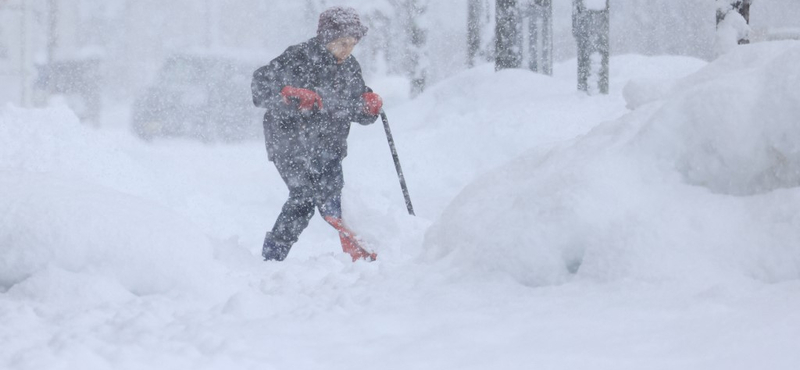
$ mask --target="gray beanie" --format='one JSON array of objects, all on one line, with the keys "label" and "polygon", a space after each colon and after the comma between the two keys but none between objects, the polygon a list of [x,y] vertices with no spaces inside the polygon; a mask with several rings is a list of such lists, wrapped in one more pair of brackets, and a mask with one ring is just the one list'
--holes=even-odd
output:
[{"label": "gray beanie", "polygon": [[328,9],[321,13],[318,25],[317,36],[320,42],[324,45],[341,37],[353,37],[358,40],[366,35],[368,28],[362,25],[358,13],[354,8],[337,6]]}]

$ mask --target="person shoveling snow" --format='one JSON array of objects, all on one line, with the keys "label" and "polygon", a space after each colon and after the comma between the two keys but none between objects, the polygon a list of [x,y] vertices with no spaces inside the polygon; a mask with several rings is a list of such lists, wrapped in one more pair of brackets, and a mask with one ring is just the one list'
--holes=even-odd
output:
[{"label": "person shoveling snow", "polygon": [[342,161],[347,154],[347,143],[351,122],[367,125],[375,122],[382,108],[382,98],[365,85],[360,66],[351,53],[356,44],[366,35],[368,28],[362,25],[355,9],[347,7],[333,7],[320,14],[317,35],[304,43],[292,46],[268,64],[255,71],[252,83],[253,101],[256,106],[267,109],[263,121],[268,158],[272,161],[289,189],[289,196],[271,231],[267,232],[263,245],[262,254],[265,260],[283,261],[318,208],[323,218],[339,232],[343,250],[352,256],[353,261],[361,259],[372,261],[376,259],[376,254],[365,249],[357,237],[342,221],[341,196],[343,185]]}]

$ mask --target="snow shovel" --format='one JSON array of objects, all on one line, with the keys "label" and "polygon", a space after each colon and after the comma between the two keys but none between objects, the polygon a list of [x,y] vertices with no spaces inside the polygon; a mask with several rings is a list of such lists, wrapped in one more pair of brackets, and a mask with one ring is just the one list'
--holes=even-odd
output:
[{"label": "snow shovel", "polygon": [[389,145],[391,150],[396,170],[404,197],[407,209],[410,215],[415,216],[415,215],[401,166],[389,125],[388,119],[384,111],[381,109],[380,113]]}]

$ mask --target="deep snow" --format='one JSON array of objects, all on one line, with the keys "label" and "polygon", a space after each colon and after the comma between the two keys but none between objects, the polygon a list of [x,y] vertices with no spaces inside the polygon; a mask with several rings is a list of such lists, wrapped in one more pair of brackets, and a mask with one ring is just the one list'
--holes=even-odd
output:
[{"label": "deep snow", "polygon": [[[600,279],[675,280],[703,286],[749,278],[771,283],[800,279],[800,219],[797,208],[800,197],[800,128],[795,123],[800,114],[800,69],[793,61],[800,59],[800,43],[761,43],[736,50],[672,86],[662,99],[646,104],[618,120],[602,123],[583,136],[552,148],[537,147],[507,166],[484,176],[461,193],[429,233],[425,251],[435,256],[453,253],[478,268],[489,268],[509,272],[523,282],[536,285],[558,283],[571,279],[576,269],[579,276]],[[642,95],[636,89],[628,86],[627,96]],[[509,258],[488,258],[480,251],[490,249],[490,255]],[[515,232],[488,233],[483,230],[511,230]]]},{"label": "deep snow", "polygon": [[[67,109],[27,110],[6,106],[0,114],[0,368],[19,369],[291,368],[296,369],[590,368],[595,369],[795,369],[800,363],[800,274],[797,121],[800,42],[783,42],[744,46],[711,64],[683,57],[618,56],[612,60],[612,95],[591,98],[575,92],[574,61],[558,65],[553,79],[518,70],[495,73],[489,64],[445,80],[412,102],[391,98],[387,109],[418,217],[407,216],[381,126],[354,127],[345,172],[344,215],[380,255],[376,263],[352,263],[339,249],[336,233],[316,217],[283,263],[260,262],[260,243],[285,199],[286,190],[259,142],[230,146],[211,146],[185,141],[139,142],[124,130],[97,131],[81,126]],[[397,90],[395,80],[369,81],[377,92]]]}]

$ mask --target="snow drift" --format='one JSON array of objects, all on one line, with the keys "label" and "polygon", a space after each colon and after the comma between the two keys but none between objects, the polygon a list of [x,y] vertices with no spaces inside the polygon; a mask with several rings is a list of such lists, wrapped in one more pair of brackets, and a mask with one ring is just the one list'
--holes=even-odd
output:
[{"label": "snow drift", "polygon": [[800,69],[797,63],[800,57],[800,48],[795,41],[752,45],[724,56],[708,67],[681,82],[675,93],[654,115],[643,129],[642,140],[663,158],[671,159],[688,183],[706,187],[714,192],[737,195],[762,194],[780,188],[792,188],[800,186],[800,127],[796,124],[800,113]]},{"label": "snow drift", "polygon": [[[17,284],[48,284],[27,290],[46,297],[57,291],[72,291],[92,281],[105,286],[102,291],[113,296],[139,295],[164,293],[174,288],[195,289],[204,286],[219,271],[213,258],[212,244],[198,226],[171,210],[153,201],[130,193],[125,189],[137,188],[139,192],[148,189],[147,171],[136,172],[138,168],[110,139],[80,125],[75,116],[67,109],[25,110],[8,107],[0,111],[0,137],[17,139],[0,146],[0,212],[3,221],[0,225],[0,288],[6,290]],[[84,278],[70,280],[61,276],[70,272],[80,273]],[[35,279],[40,273],[51,278]],[[74,283],[71,290],[65,286]]]},{"label": "snow drift", "polygon": [[469,185],[452,203],[426,235],[427,259],[444,259],[469,274],[502,273],[530,285],[558,284],[572,279],[676,281],[698,287],[750,279],[771,282],[800,278],[800,218],[797,205],[800,200],[800,126],[795,125],[800,113],[799,67],[800,42],[758,44],[739,48],[667,89],[663,98],[638,97],[642,83],[628,88],[625,95],[639,100],[628,104],[639,108],[616,121],[604,123],[578,139],[552,147],[537,148]]}]

